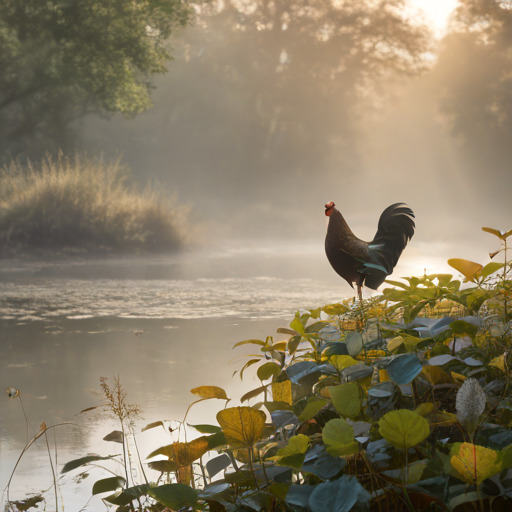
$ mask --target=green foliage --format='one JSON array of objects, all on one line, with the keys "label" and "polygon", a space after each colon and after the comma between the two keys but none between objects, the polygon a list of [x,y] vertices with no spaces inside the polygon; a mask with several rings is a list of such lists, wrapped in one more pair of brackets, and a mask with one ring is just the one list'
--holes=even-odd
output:
[{"label": "green foliage", "polygon": [[69,145],[69,126],[77,118],[91,112],[107,114],[119,112],[132,117],[150,107],[149,92],[153,75],[165,72],[165,62],[171,59],[166,39],[179,27],[188,24],[191,12],[189,4],[180,0],[89,0],[85,1],[63,0],[26,0],[21,3],[14,0],[3,0],[0,4],[0,57],[0,117],[3,128],[0,132],[0,141],[4,142],[6,138],[24,143],[33,142],[37,135],[42,134],[43,140],[51,143],[46,148],[64,148]]},{"label": "green foliage", "polygon": [[[183,442],[177,441],[152,451],[148,456],[164,455],[169,460],[152,462],[153,468],[169,475],[167,484],[126,488],[113,503],[132,503],[141,498],[173,508],[191,507],[197,510],[223,511],[272,510],[281,512],[366,511],[371,510],[429,512],[434,504],[441,510],[465,506],[487,510],[497,498],[506,501],[512,491],[507,469],[512,466],[512,401],[510,397],[512,332],[499,318],[500,336],[491,335],[486,317],[468,315],[428,319],[414,323],[402,322],[420,308],[432,312],[450,296],[450,309],[466,292],[449,274],[406,279],[407,283],[391,282],[399,288],[398,293],[388,291],[370,303],[347,309],[328,307],[297,313],[288,327],[277,330],[288,339],[245,340],[236,344],[257,346],[262,355],[252,356],[243,368],[269,383],[241,397],[247,404],[264,392],[265,400],[247,407],[224,408],[216,415],[221,430],[213,425],[190,425],[197,431],[214,434]],[[486,276],[473,287],[503,302],[502,285],[508,279],[505,272],[502,278]],[[203,398],[227,398],[222,389],[215,386],[202,386],[191,391]],[[94,490],[112,488],[125,480],[113,478],[98,481]],[[210,477],[223,472],[223,478],[209,482],[201,460],[209,453],[213,456],[205,465]],[[88,457],[69,462],[67,468],[87,463]],[[342,326],[355,325],[358,331],[345,331]],[[463,349],[455,344],[458,339],[466,341]],[[154,422],[147,427],[165,426],[163,422]],[[326,310],[342,313],[328,317]],[[504,350],[496,355],[496,343]],[[264,404],[269,416],[260,410]]]}]

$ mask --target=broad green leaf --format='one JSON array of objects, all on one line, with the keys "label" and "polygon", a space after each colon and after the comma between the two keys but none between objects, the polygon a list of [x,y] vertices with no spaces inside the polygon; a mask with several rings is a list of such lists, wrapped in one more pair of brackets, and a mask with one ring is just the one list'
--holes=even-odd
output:
[{"label": "broad green leaf", "polygon": [[122,488],[126,480],[122,477],[116,476],[96,481],[93,486],[92,493],[94,495],[106,492],[111,492],[116,490]]},{"label": "broad green leaf", "polygon": [[267,380],[279,374],[282,368],[277,364],[272,362],[267,362],[258,368],[257,373],[258,378],[262,381]]},{"label": "broad green leaf", "polygon": [[447,261],[449,265],[458,271],[466,277],[466,279],[473,280],[477,275],[483,268],[481,264],[470,261],[464,259],[456,258],[454,259],[450,259]]},{"label": "broad green leaf", "polygon": [[221,388],[216,386],[200,386],[189,391],[193,394],[199,396],[204,399],[210,399],[214,398],[219,399],[229,400],[227,396],[225,391]]},{"label": "broad green leaf", "polygon": [[233,348],[247,344],[253,344],[261,346],[265,346],[265,342],[261,340],[253,339],[248,339],[250,340],[246,340],[239,342],[237,342],[233,347]]},{"label": "broad green leaf", "polygon": [[480,484],[486,479],[500,472],[502,468],[502,464],[498,457],[498,452],[482,446],[474,445],[470,443],[462,443],[457,454],[452,456],[450,460],[452,465],[459,474],[463,477],[466,482]]},{"label": "broad green leaf", "polygon": [[392,339],[388,342],[386,347],[389,352],[395,353],[403,345],[405,340],[402,336],[396,336],[396,337]]},{"label": "broad green leaf", "polygon": [[481,272],[481,276],[485,278],[499,270],[504,267],[504,263],[491,262],[484,266],[484,267]]},{"label": "broad green leaf", "polygon": [[306,334],[317,333],[322,329],[330,324],[326,321],[319,321],[310,325],[305,328],[305,332]]},{"label": "broad green leaf", "polygon": [[349,308],[343,304],[339,303],[333,303],[335,304],[330,304],[325,306],[322,308],[325,313],[331,316],[339,315],[343,315],[349,311]]},{"label": "broad green leaf", "polygon": [[329,358],[330,362],[335,366],[337,370],[341,371],[346,368],[354,365],[361,364],[349,355],[334,355]]},{"label": "broad green leaf", "polygon": [[253,446],[261,437],[265,427],[265,421],[266,417],[263,412],[249,407],[232,407],[220,411],[217,415],[217,420],[221,427],[226,438],[229,443],[242,444],[249,446]]},{"label": "broad green leaf", "polygon": [[218,448],[219,446],[223,446],[227,444],[227,441],[223,432],[221,431],[206,437],[206,438],[208,445],[208,449],[211,450]]},{"label": "broad green leaf", "polygon": [[313,396],[309,398],[308,403],[302,412],[299,417],[300,421],[307,421],[313,418],[328,402],[327,400],[317,397]]},{"label": "broad green leaf", "polygon": [[359,449],[359,445],[354,439],[354,429],[342,418],[336,418],[327,422],[322,431],[322,438],[329,454],[333,456],[346,456],[358,453]]},{"label": "broad green leaf", "polygon": [[291,329],[302,335],[305,333],[305,329],[299,318],[295,317],[293,321],[290,324]]},{"label": "broad green leaf", "polygon": [[272,394],[274,402],[284,402],[290,405],[293,403],[292,398],[292,384],[290,380],[285,380],[281,382],[272,382]]},{"label": "broad green leaf", "polygon": [[467,335],[474,339],[478,331],[478,327],[472,324],[462,320],[457,320],[449,324],[449,326],[455,334],[462,335]]},{"label": "broad green leaf", "polygon": [[287,345],[287,349],[290,354],[294,354],[296,351],[302,340],[302,337],[299,335],[293,337],[289,340]]},{"label": "broad green leaf", "polygon": [[406,409],[402,409],[386,413],[379,421],[379,432],[390,444],[399,449],[406,450],[424,441],[430,434],[430,427],[428,422],[425,418],[414,412]]},{"label": "broad green leaf", "polygon": [[173,510],[178,510],[184,507],[189,507],[195,505],[198,500],[198,492],[187,485],[179,483],[174,484],[168,484],[157,487],[154,487],[149,490],[149,494],[156,500],[165,506],[170,508]]},{"label": "broad green leaf", "polygon": [[92,456],[87,456],[67,462],[62,469],[60,473],[66,473],[86,464],[97,461],[104,460],[109,460],[117,456],[116,455],[104,456],[106,457],[90,455]]},{"label": "broad green leaf", "polygon": [[359,388],[357,384],[353,382],[331,387],[328,390],[330,396],[333,404],[338,412],[345,417],[354,418],[358,416],[361,410],[361,406]]},{"label": "broad green leaf", "polygon": [[285,457],[296,454],[301,453],[305,453],[310,445],[310,438],[303,434],[299,434],[291,437],[288,442],[287,446],[278,450],[277,456],[281,457]]},{"label": "broad green leaf", "polygon": [[309,506],[312,512],[361,512],[369,509],[370,500],[371,496],[355,477],[344,475],[337,480],[326,482],[316,485],[309,499]]},{"label": "broad green leaf", "polygon": [[207,434],[214,434],[221,431],[221,430],[220,426],[205,424],[201,424],[193,425],[189,424],[189,426],[202,433]]},{"label": "broad green leaf", "polygon": [[289,403],[280,401],[273,401],[271,402],[264,402],[263,404],[267,409],[270,414],[278,410],[286,410],[291,411],[292,407]]}]

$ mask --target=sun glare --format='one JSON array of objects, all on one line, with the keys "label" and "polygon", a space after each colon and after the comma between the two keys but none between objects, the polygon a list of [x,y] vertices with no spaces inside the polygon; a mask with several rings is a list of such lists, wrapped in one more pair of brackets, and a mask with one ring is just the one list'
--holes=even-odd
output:
[{"label": "sun glare", "polygon": [[450,15],[457,6],[458,0],[409,0],[410,5],[414,8],[420,9],[424,14],[426,18],[430,23],[435,31],[436,35],[440,36],[444,35],[448,21]]}]

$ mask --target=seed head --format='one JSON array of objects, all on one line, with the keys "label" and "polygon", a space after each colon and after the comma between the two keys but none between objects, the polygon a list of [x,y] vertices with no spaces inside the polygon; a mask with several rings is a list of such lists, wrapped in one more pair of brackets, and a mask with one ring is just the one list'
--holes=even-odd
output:
[{"label": "seed head", "polygon": [[485,393],[476,379],[470,378],[472,379],[466,379],[456,395],[456,405],[457,417],[460,422],[472,436],[477,428],[481,416],[485,409],[486,401],[486,397]]}]

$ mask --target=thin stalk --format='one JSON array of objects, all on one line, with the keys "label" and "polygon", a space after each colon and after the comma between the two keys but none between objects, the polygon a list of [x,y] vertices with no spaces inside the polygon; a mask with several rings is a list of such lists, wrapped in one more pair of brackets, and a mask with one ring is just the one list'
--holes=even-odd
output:
[{"label": "thin stalk", "polygon": [[254,470],[253,463],[253,448],[251,445],[249,448],[249,464],[251,472],[252,475],[257,489],[260,490],[257,480]]},{"label": "thin stalk", "polygon": [[55,500],[56,508],[56,512],[58,512],[58,499],[57,482],[55,474],[55,471],[52,459],[46,430],[44,432],[46,444],[50,462],[52,473],[54,484]]},{"label": "thin stalk", "polygon": [[21,405],[25,420],[26,424],[26,430],[27,444],[29,441],[29,423],[28,418],[25,411],[21,397],[21,392],[18,396]]},{"label": "thin stalk", "polygon": [[135,435],[132,428],[132,434],[139,462],[140,467],[145,481],[145,483],[149,485],[149,483],[145,473],[143,465],[141,460],[140,453],[138,449],[138,445],[137,444]]},{"label": "thin stalk", "polygon": [[121,420],[120,422],[121,424],[123,440],[123,462],[125,470],[126,477],[126,481],[125,485],[127,489],[129,486],[129,479],[127,461],[126,449],[125,442],[126,444],[126,439],[123,421]]},{"label": "thin stalk", "polygon": [[204,464],[203,466],[202,456],[201,458],[200,456],[199,463],[203,479],[204,485],[206,487],[208,485],[207,480]]},{"label": "thin stalk", "polygon": [[23,449],[12,471],[6,487],[7,497],[7,503],[9,511],[13,512],[11,507],[10,496],[10,485],[16,470],[23,456],[33,443],[40,437],[48,430],[56,427],[64,425],[73,424],[72,422],[65,422],[57,424],[48,427],[45,426],[44,430],[40,430],[27,444]]}]

